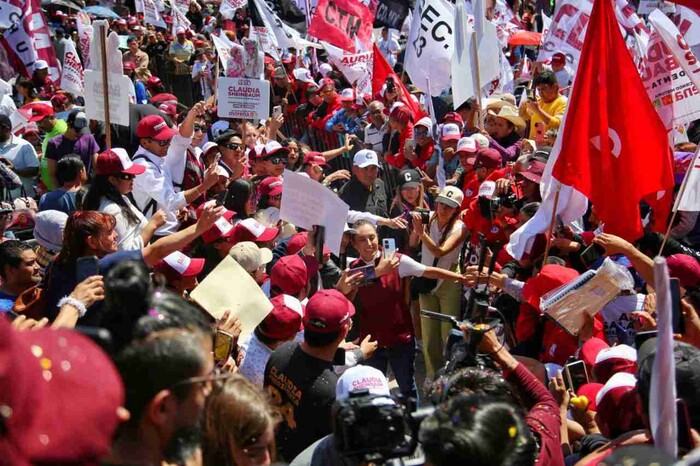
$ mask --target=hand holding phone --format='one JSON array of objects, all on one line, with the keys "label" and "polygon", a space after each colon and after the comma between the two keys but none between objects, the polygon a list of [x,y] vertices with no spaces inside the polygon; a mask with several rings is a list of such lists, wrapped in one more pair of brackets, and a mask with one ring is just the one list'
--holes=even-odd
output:
[{"label": "hand holding phone", "polygon": [[214,357],[215,363],[220,365],[225,364],[232,352],[233,348],[233,335],[227,332],[217,330],[215,335],[214,348]]},{"label": "hand holding phone", "polygon": [[272,114],[273,118],[276,118],[282,115],[282,106],[278,105],[279,106],[274,106],[273,109]]},{"label": "hand holding phone", "polygon": [[382,240],[383,252],[383,256],[388,259],[393,259],[396,255],[396,244],[394,238],[386,238]]},{"label": "hand holding phone", "polygon": [[576,361],[565,365],[564,377],[566,386],[576,394],[581,386],[589,383],[589,380],[584,361]]}]

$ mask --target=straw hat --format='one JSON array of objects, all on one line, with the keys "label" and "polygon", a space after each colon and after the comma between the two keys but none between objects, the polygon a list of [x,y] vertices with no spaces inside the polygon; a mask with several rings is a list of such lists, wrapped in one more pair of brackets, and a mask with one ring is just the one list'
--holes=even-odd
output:
[{"label": "straw hat", "polygon": [[518,110],[513,105],[506,104],[500,108],[500,110],[498,113],[493,110],[489,110],[488,114],[501,118],[505,119],[511,122],[516,127],[516,131],[521,132],[525,129],[526,125],[526,121],[520,116]]}]

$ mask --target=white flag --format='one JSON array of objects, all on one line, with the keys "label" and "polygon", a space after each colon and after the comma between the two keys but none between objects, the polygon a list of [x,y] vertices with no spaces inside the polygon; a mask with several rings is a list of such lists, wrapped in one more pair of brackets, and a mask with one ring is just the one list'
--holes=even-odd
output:
[{"label": "white flag", "polygon": [[212,40],[225,75],[227,77],[228,60],[231,55],[231,50],[234,44],[222,33],[220,37],[213,34],[211,36]]},{"label": "white flag", "polygon": [[158,8],[154,0],[143,0],[144,4],[144,8],[145,22],[164,29],[167,29],[167,25],[160,15]]},{"label": "white flag", "polygon": [[248,0],[222,0],[219,11],[224,18],[231,20],[234,16],[237,9],[245,7],[248,3]]},{"label": "white flag", "polygon": [[425,90],[435,97],[452,86],[451,73],[451,63],[454,50],[454,40],[452,28],[455,20],[455,6],[447,0],[425,0],[416,2],[413,15],[413,21],[405,52],[405,69],[413,83],[426,83],[426,78],[430,78],[431,89]]},{"label": "white flag", "polygon": [[64,51],[62,75],[60,83],[60,87],[70,93],[76,95],[84,96],[84,84],[83,67],[81,63],[73,41],[69,40],[66,44]]},{"label": "white flag", "polygon": [[[301,49],[308,47],[321,48],[320,45],[310,42],[302,38],[299,32],[282,22],[276,14],[264,0],[249,0],[254,3],[267,30],[271,43],[278,49],[283,49],[292,48]],[[262,41],[259,43],[264,46]],[[263,48],[264,51],[268,51]]]},{"label": "white flag", "polygon": [[351,84],[357,82],[357,90],[358,96],[365,94],[372,95],[372,82],[374,55],[373,51],[356,53],[350,53],[346,52],[342,49],[322,41],[321,43],[327,51],[329,60],[345,77]]},{"label": "white flag", "polygon": [[78,39],[85,69],[90,69],[90,50],[93,33],[93,27],[92,22],[88,14],[80,10],[76,16],[76,22],[78,33]]},{"label": "white flag", "polygon": [[673,346],[674,346],[672,325],[671,294],[668,270],[665,258],[659,256],[654,259],[654,288],[657,294],[656,305],[657,326],[656,353],[653,361],[649,397],[649,419],[655,447],[675,458],[677,454],[677,428],[675,367]]},{"label": "white flag", "polygon": [[498,40],[496,26],[486,19],[485,12],[484,0],[473,0],[474,24],[474,28],[477,37],[479,60],[479,70],[481,85],[482,88],[492,81],[498,79],[500,72],[500,54],[501,48]]},{"label": "white flag", "polygon": [[176,31],[181,28],[186,30],[190,28],[191,23],[177,5],[173,4],[171,11],[172,21],[172,35],[176,37]]},{"label": "white flag", "polygon": [[457,2],[455,10],[454,45],[454,53],[451,63],[451,72],[454,79],[452,81],[453,104],[455,110],[468,99],[476,94],[476,85],[473,74],[472,55],[472,29],[468,24],[465,2]]},{"label": "white flag", "polygon": [[695,155],[686,173],[673,209],[675,211],[686,211],[695,212],[700,211],[700,146],[696,151]]}]

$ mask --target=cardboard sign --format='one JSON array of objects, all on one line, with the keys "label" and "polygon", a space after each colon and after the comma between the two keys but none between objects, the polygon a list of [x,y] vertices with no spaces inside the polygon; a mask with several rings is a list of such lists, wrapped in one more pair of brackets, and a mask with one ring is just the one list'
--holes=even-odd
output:
[{"label": "cardboard sign", "polygon": [[227,310],[240,320],[242,327],[241,340],[252,333],[255,328],[267,315],[272,310],[273,306],[262,291],[260,287],[246,271],[231,257],[227,255],[217,266],[191,293],[191,298],[206,310],[214,319],[219,319]]},{"label": "cardboard sign", "polygon": [[[125,126],[129,126],[129,96],[130,82],[129,78],[120,74],[108,73],[109,95],[109,103],[110,107],[109,111],[110,123]],[[91,103],[85,106],[86,115],[90,119],[105,121],[105,110],[102,71],[85,70],[84,74],[85,82],[85,101]]]},{"label": "cardboard sign", "polygon": [[309,230],[315,225],[321,225],[325,227],[325,244],[334,254],[339,255],[344,227],[347,223],[347,218],[349,209],[348,205],[329,189],[318,182],[291,171],[284,170],[284,187],[280,209],[280,218],[299,227]]},{"label": "cardboard sign", "polygon": [[270,93],[270,85],[268,81],[255,79],[239,78],[219,78],[218,83],[218,116],[224,118],[265,119],[269,117]]}]

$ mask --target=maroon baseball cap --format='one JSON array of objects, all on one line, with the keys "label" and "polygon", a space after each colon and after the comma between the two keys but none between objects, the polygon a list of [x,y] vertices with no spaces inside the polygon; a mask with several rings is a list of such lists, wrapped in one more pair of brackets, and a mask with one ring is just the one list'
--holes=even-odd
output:
[{"label": "maroon baseball cap", "polygon": [[[209,244],[221,238],[231,238],[234,234],[236,228],[232,225],[231,221],[235,214],[237,213],[226,209],[222,215],[208,231],[202,234],[202,239],[205,244]],[[198,218],[200,217],[205,207],[209,203],[204,203],[197,209],[196,213]]]},{"label": "maroon baseball cap", "polygon": [[99,154],[96,161],[96,174],[109,176],[111,175],[124,174],[139,175],[145,172],[146,168],[145,166],[133,163],[129,157],[125,149],[119,148],[113,148],[105,151]]},{"label": "maroon baseball cap", "polygon": [[536,160],[531,160],[526,169],[522,172],[518,173],[518,175],[535,183],[540,184],[542,177],[546,164],[540,161]]},{"label": "maroon baseball cap", "polygon": [[669,276],[678,279],[682,287],[687,288],[692,288],[700,286],[700,265],[696,259],[686,254],[675,254],[667,258],[667,264],[669,271]]},{"label": "maroon baseball cap", "polygon": [[282,194],[283,190],[283,180],[279,177],[267,176],[258,186],[258,195],[261,196],[265,195],[270,196],[276,196]]},{"label": "maroon baseball cap", "polygon": [[170,140],[177,132],[175,129],[170,128],[162,117],[157,115],[149,115],[139,121],[136,128],[136,133],[138,138],[148,138],[160,141]]},{"label": "maroon baseball cap", "polygon": [[[303,249],[307,242],[308,232],[301,232],[292,236],[289,240],[287,244],[287,254],[296,254]],[[324,244],[323,249],[323,254],[331,254],[331,252]]]},{"label": "maroon baseball cap", "polygon": [[176,279],[180,277],[191,277],[199,275],[203,269],[205,264],[205,259],[199,258],[192,258],[179,251],[175,251],[167,256],[153,267],[154,271],[162,273],[169,280]]},{"label": "maroon baseball cap", "polygon": [[355,313],[355,309],[353,305],[343,294],[336,290],[332,289],[320,290],[311,297],[307,304],[303,320],[303,324],[306,329],[321,333],[328,333],[340,331],[349,320]]},{"label": "maroon baseball cap", "polygon": [[275,297],[270,300],[273,305],[273,309],[265,318],[258,327],[258,331],[268,338],[275,340],[288,340],[295,336],[301,328],[302,320],[304,312],[301,303],[294,297],[286,294],[282,294]]},{"label": "maroon baseball cap", "polygon": [[177,116],[177,106],[172,103],[168,102],[166,103],[161,103],[158,107],[159,110],[172,118],[176,118]]},{"label": "maroon baseball cap", "polygon": [[303,165],[314,164],[324,166],[328,166],[325,157],[319,152],[312,151],[306,154],[303,161]]},{"label": "maroon baseball cap", "polygon": [[306,261],[300,255],[295,254],[281,257],[271,269],[270,282],[271,287],[278,287],[283,293],[295,296],[305,287],[309,280],[312,268],[308,266]]},{"label": "maroon baseball cap", "polygon": [[462,118],[458,113],[453,111],[454,112],[450,112],[446,113],[442,120],[442,123],[448,123],[452,122],[457,124],[461,127],[462,127],[464,123]]},{"label": "maroon baseball cap", "polygon": [[477,152],[475,163],[475,169],[483,167],[490,169],[496,169],[501,167],[502,161],[502,156],[494,149],[487,148],[481,149]]},{"label": "maroon baseball cap", "polygon": [[119,423],[117,409],[124,406],[125,394],[120,375],[109,357],[90,339],[74,331],[61,329],[44,329],[33,331],[16,331],[4,317],[0,322],[0,413],[4,433],[0,437],[0,457],[3,464],[25,465],[34,464],[96,464],[109,453],[114,433]]},{"label": "maroon baseball cap", "polygon": [[267,242],[273,240],[279,232],[279,228],[266,227],[256,220],[252,218],[248,218],[237,223],[234,229],[233,238],[233,242],[236,243],[243,241],[262,242]]}]

